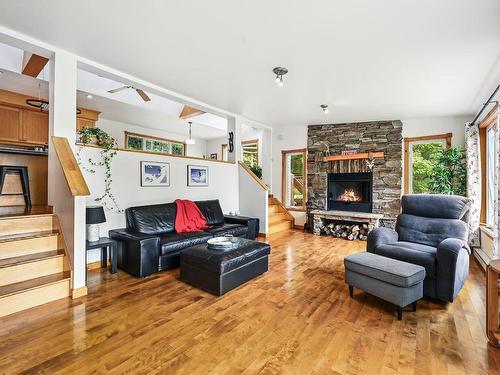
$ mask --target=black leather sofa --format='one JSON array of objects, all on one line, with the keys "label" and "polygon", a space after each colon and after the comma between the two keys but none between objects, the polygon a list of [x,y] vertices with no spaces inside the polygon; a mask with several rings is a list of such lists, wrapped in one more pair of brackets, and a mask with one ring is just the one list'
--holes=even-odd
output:
[{"label": "black leather sofa", "polygon": [[127,228],[111,230],[108,235],[118,242],[118,267],[123,270],[137,277],[145,277],[154,273],[179,267],[180,250],[203,243],[213,237],[228,235],[255,240],[259,232],[259,219],[237,216],[224,216],[218,200],[208,200],[195,202],[207,221],[208,228],[202,232],[175,233],[176,202],[145,206],[130,207],[125,210]]}]

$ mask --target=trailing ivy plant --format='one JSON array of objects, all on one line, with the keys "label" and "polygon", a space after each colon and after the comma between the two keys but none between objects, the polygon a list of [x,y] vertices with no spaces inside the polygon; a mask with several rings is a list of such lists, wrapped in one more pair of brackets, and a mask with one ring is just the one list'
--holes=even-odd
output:
[{"label": "trailing ivy plant", "polygon": [[116,140],[103,130],[99,128],[83,127],[78,133],[79,141],[84,144],[92,144],[101,148],[99,162],[89,157],[87,161],[89,166],[83,165],[81,155],[82,147],[80,147],[77,153],[77,160],[84,170],[90,173],[95,173],[95,167],[104,167],[105,180],[104,181],[104,194],[94,200],[99,202],[108,210],[113,210],[119,212],[123,212],[119,207],[115,197],[111,190],[112,181],[111,167],[111,163],[114,157],[117,153],[116,150],[117,144]]},{"label": "trailing ivy plant", "polygon": [[438,154],[436,164],[431,171],[429,179],[429,188],[432,193],[447,194],[466,196],[466,180],[467,176],[466,161],[466,155],[463,147],[453,147],[455,148],[444,149]]},{"label": "trailing ivy plant", "polygon": [[249,168],[258,178],[262,179],[262,168],[260,166],[253,164],[255,165],[249,166]]}]

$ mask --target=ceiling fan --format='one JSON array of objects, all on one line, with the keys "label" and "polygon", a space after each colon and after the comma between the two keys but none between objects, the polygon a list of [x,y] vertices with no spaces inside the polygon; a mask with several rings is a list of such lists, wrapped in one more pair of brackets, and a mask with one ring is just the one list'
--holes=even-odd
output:
[{"label": "ceiling fan", "polygon": [[144,101],[147,102],[151,101],[151,100],[147,94],[142,90],[129,85],[127,85],[122,87],[110,90],[107,92],[113,94],[127,89],[131,89],[135,90]]}]

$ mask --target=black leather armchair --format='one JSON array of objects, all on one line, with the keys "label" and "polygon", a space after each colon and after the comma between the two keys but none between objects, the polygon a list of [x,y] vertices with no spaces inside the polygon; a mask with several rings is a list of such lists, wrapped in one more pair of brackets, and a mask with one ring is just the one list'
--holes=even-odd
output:
[{"label": "black leather armchair", "polygon": [[229,235],[251,239],[255,239],[259,232],[259,219],[237,216],[224,216],[218,200],[195,202],[205,217],[209,228],[201,232],[175,233],[175,224],[176,206],[175,202],[171,203],[147,206],[131,207],[125,210],[127,227],[110,231],[110,237],[118,241],[118,267],[137,277],[144,277],[156,272],[175,268],[179,266],[180,250],[206,242],[211,237]]}]

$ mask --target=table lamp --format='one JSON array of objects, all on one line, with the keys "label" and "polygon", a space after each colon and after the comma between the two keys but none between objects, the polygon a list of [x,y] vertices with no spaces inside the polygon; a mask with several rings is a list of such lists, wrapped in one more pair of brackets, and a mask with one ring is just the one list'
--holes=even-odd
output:
[{"label": "table lamp", "polygon": [[94,242],[99,240],[100,236],[99,224],[106,222],[106,219],[103,207],[101,206],[87,206],[86,209],[87,238],[88,242]]}]

